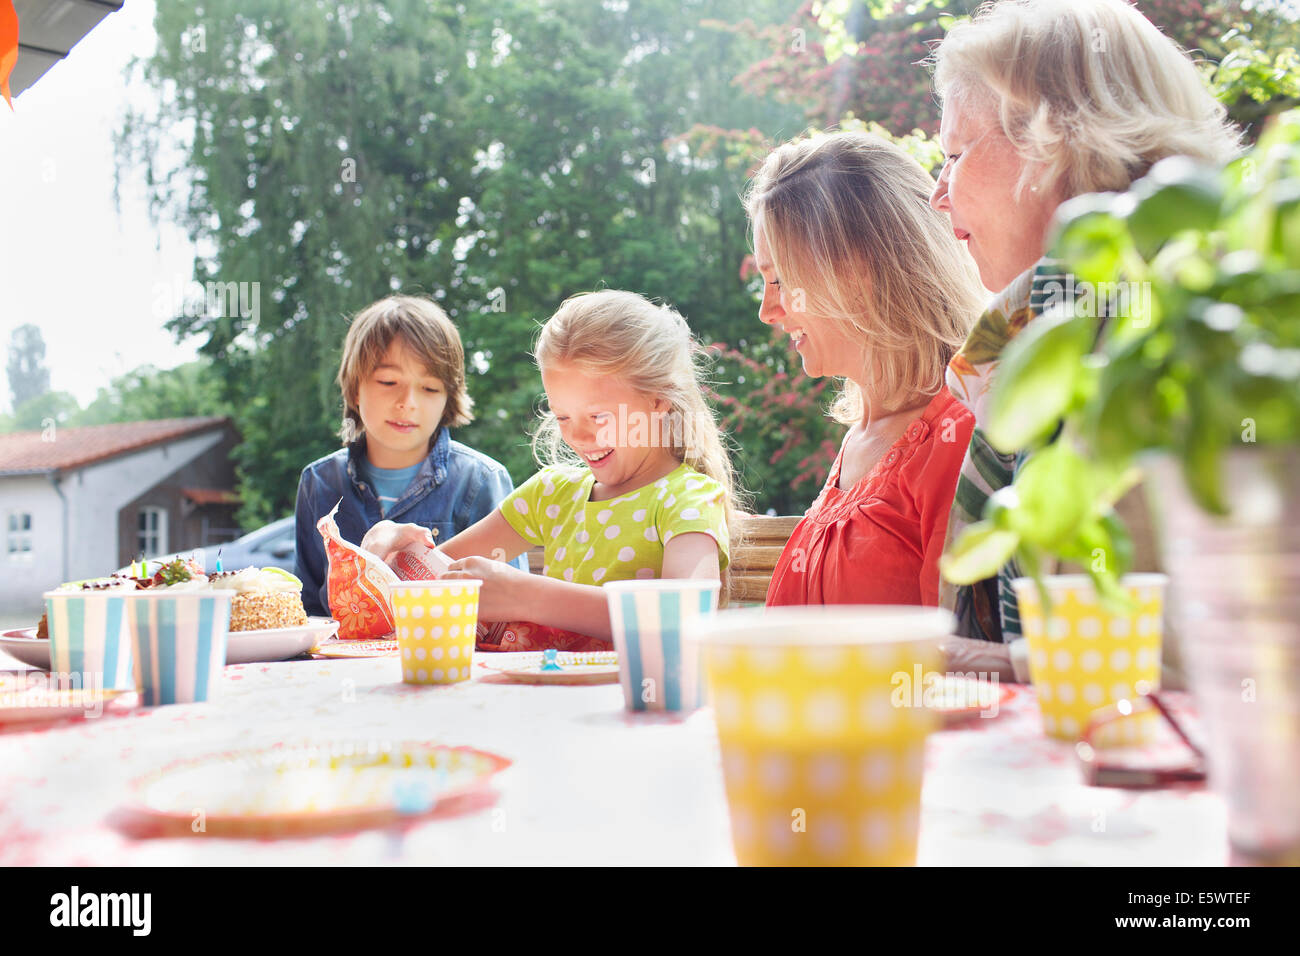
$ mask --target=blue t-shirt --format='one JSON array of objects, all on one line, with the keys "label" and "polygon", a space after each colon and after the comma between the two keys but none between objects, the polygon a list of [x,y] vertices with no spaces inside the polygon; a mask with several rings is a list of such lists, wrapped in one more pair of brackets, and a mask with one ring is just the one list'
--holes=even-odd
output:
[{"label": "blue t-shirt", "polygon": [[[436,532],[439,545],[493,512],[514,487],[504,466],[475,450],[451,439],[445,426],[440,429],[429,454],[386,515],[381,510],[372,479],[362,477],[360,464],[366,461],[364,438],[310,464],[302,471],[296,501],[296,574],[303,582],[303,599],[308,615],[328,615],[328,559],[316,522],[338,504],[336,520],[342,538],[358,545],[368,530],[385,516],[399,523],[416,523]],[[513,564],[527,572],[527,554],[521,554]]]},{"label": "blue t-shirt", "polygon": [[423,461],[409,467],[400,469],[387,469],[374,466],[367,458],[363,457],[358,463],[362,476],[370,481],[381,508],[382,514],[386,515],[394,504],[399,500],[419,471]]}]

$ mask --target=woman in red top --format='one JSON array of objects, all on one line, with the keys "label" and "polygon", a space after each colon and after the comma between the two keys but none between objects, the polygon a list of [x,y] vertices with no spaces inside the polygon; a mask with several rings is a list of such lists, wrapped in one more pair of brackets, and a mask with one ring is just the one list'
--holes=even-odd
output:
[{"label": "woman in red top", "polygon": [[746,208],[753,225],[756,264],[765,284],[759,319],[790,334],[807,375],[841,377],[844,384],[830,412],[849,428],[823,490],[795,530],[773,573],[767,604],[938,604],[938,564],[957,478],[973,426],[972,415],[945,389],[944,374],[948,361],[963,342],[986,297],[975,267],[944,218],[928,206],[934,180],[904,151],[881,138],[859,133],[835,133],[784,144],[767,157],[746,194]]}]

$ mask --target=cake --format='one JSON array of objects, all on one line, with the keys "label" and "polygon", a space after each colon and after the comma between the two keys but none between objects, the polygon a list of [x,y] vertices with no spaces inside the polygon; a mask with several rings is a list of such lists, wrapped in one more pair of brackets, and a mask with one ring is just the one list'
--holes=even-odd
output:
[{"label": "cake", "polygon": [[[207,575],[193,562],[178,559],[163,565],[152,575],[128,573],[116,573],[111,576],[63,584],[59,590],[139,590],[152,589],[185,590],[219,589],[236,591],[231,606],[230,632],[295,627],[308,623],[301,597],[302,582],[293,575],[278,568],[253,568]],[[36,632],[39,638],[49,637],[44,614]]]},{"label": "cake", "polygon": [[297,577],[278,568],[249,568],[234,572],[220,572],[207,576],[211,587],[237,591],[232,602],[230,632],[285,628],[306,625],[308,622],[301,596],[302,584]]},{"label": "cake", "polygon": [[[61,591],[134,591],[147,589],[176,587],[195,588],[207,586],[207,579],[198,565],[192,560],[176,559],[160,566],[152,576],[145,572],[145,563],[141,562],[141,575],[135,575],[136,565],[132,564],[128,572],[115,572],[108,576],[63,583],[56,590]],[[35,637],[39,639],[48,639],[48,615],[44,612],[37,626]]]}]

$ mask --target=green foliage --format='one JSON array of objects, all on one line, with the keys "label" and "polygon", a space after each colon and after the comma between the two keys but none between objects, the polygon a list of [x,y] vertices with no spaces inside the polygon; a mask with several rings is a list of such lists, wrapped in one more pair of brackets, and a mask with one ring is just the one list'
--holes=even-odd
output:
[{"label": "green foliage", "polygon": [[[1205,511],[1223,514],[1222,458],[1233,446],[1300,443],[1300,333],[1295,318],[1300,302],[1300,109],[1278,116],[1252,151],[1221,170],[1208,170],[1179,157],[1164,160],[1124,195],[1083,198],[1065,206],[1052,253],[1070,273],[1150,290],[1151,308],[1115,308],[1105,326],[1068,296],[1059,313],[1044,315],[1006,348],[992,399],[989,434],[1005,450],[1032,449],[1013,486],[991,496],[983,520],[968,528],[944,561],[944,572],[959,584],[988,577],[1015,551],[1033,569],[1045,553],[1084,563],[1101,589],[1112,596],[1131,556],[1131,542],[1110,506],[1136,481],[1138,455],[1155,450],[1178,456],[1188,488]],[[1044,446],[1048,425],[1062,420],[1061,437]],[[1080,346],[1100,333],[1100,341],[1085,363]],[[1110,275],[1096,271],[1099,263],[1110,263]]]},{"label": "green foliage", "polygon": [[107,423],[230,414],[231,410],[221,398],[221,383],[208,360],[199,360],[168,370],[162,370],[146,365],[118,377],[106,388],[99,389],[96,399],[72,418],[75,425],[95,425]]},{"label": "green foliage", "polygon": [[[348,316],[391,291],[429,294],[455,319],[465,344],[477,420],[454,436],[499,459],[519,481],[535,469],[526,441],[541,383],[529,355],[537,327],[569,294],[600,287],[627,288],[676,305],[703,340],[737,343],[757,329],[756,303],[738,270],[749,244],[739,195],[746,170],[692,150],[679,136],[700,121],[785,136],[795,111],[734,92],[731,81],[756,52],[742,37],[700,26],[704,15],[780,17],[783,3],[646,1],[619,7],[585,0],[465,4],[428,0],[328,2],[321,0],[208,0],[199,11],[160,3],[157,15],[158,50],[140,69],[157,89],[175,89],[155,115],[134,115],[120,141],[120,175],[145,164],[160,214],[178,215],[205,254],[197,264],[197,280],[260,283],[258,314],[179,316],[168,325],[176,335],[200,335],[244,440],[237,453],[246,525],[289,510],[302,466],[336,447],[341,404],[334,378]],[[163,165],[180,148],[183,162]],[[192,128],[192,143],[174,136]]]},{"label": "green foliage", "polygon": [[1250,16],[1240,18],[1219,39],[1221,54],[1211,77],[1211,87],[1236,121],[1257,128],[1261,119],[1300,103],[1300,22],[1293,13],[1289,18],[1284,11],[1261,3]]},{"label": "green foliage", "polygon": [[79,406],[74,396],[66,391],[47,391],[28,399],[16,407],[12,413],[0,419],[0,430],[5,432],[42,430],[51,422],[60,425],[74,424],[74,418],[79,410]]},{"label": "green foliage", "polygon": [[[822,127],[834,126],[855,115],[900,133],[917,128],[931,135],[937,134],[940,112],[923,62],[952,25],[971,16],[982,0],[829,0],[818,3],[804,2],[779,26],[744,20],[731,28],[761,43],[766,53],[742,73],[739,81],[756,94],[773,95],[802,107],[809,122]],[[1262,120],[1300,102],[1300,25],[1291,6],[1237,0],[1136,0],[1135,7],[1172,39],[1199,60],[1213,92],[1227,106],[1230,118],[1245,128],[1249,139],[1256,137]]]},{"label": "green foliage", "polygon": [[69,392],[47,391],[24,402],[10,415],[0,416],[0,432],[41,430],[51,421],[61,426],[72,427],[148,420],[232,414],[232,408],[221,398],[222,384],[211,364],[204,359],[165,370],[146,365],[113,379],[109,385],[99,389],[95,399],[84,410]]}]

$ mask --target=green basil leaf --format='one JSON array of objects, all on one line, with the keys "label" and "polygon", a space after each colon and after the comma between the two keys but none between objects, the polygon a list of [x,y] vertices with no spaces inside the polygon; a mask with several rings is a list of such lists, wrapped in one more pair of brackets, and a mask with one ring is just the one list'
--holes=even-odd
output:
[{"label": "green basil leaf", "polygon": [[1221,462],[1226,443],[1217,414],[1210,410],[1209,403],[1200,389],[1189,390],[1189,407],[1191,414],[1183,435],[1181,458],[1184,478],[1190,491],[1202,508],[1214,514],[1223,515],[1228,513],[1222,490]]},{"label": "green basil leaf", "polygon": [[993,576],[1007,563],[1016,551],[1020,538],[1015,532],[997,529],[990,522],[982,521],[967,527],[940,560],[940,571],[947,580],[957,585],[968,585]]},{"label": "green basil leaf", "polygon": [[1130,194],[1137,200],[1125,217],[1128,229],[1140,254],[1149,261],[1171,236],[1184,231],[1213,229],[1218,223],[1223,201],[1223,187],[1218,173],[1182,156],[1173,156],[1158,162],[1145,177],[1133,185]]},{"label": "green basil leaf", "polygon": [[1025,540],[1050,550],[1057,550],[1068,540],[1077,536],[1080,525],[1088,519],[1092,511],[1090,463],[1072,448],[1068,441],[1061,440],[1033,454],[1017,474],[1014,485],[1019,498],[1019,509],[1023,523],[1018,523],[1020,534]]},{"label": "green basil leaf", "polygon": [[1114,282],[1120,270],[1120,264],[1134,246],[1127,225],[1119,214],[1126,200],[1113,194],[1086,194],[1066,201],[1059,208],[1056,215],[1059,225],[1051,244],[1051,256],[1065,263],[1078,280],[1091,283]]},{"label": "green basil leaf", "polygon": [[1005,453],[1018,451],[1046,438],[1054,429],[1074,398],[1083,356],[1090,351],[1096,322],[1086,317],[1073,317],[1064,310],[1050,310],[1026,327],[1003,351],[990,403],[990,421],[985,433],[993,447]]},{"label": "green basil leaf", "polygon": [[1102,375],[1095,400],[1089,403],[1084,410],[1083,430],[1090,446],[1105,461],[1123,461],[1145,447],[1163,447],[1172,440],[1171,423],[1163,402],[1156,400],[1155,389],[1160,369],[1130,360],[1124,363],[1113,362]]}]

